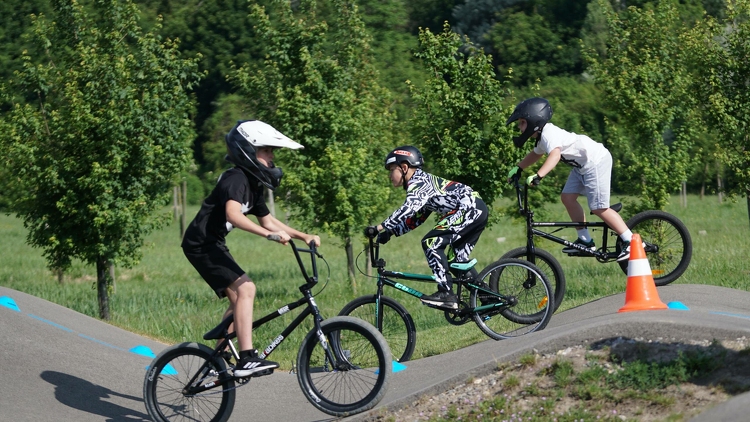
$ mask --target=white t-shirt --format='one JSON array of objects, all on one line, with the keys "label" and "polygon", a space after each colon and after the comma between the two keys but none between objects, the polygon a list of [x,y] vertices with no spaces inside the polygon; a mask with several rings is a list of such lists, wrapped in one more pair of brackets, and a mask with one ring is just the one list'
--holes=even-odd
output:
[{"label": "white t-shirt", "polygon": [[547,123],[543,129],[538,143],[534,148],[534,152],[541,155],[548,154],[554,149],[559,147],[561,151],[561,161],[576,168],[580,168],[590,164],[596,164],[608,153],[603,144],[597,142],[585,135],[581,135],[566,131],[558,127],[551,123]]}]

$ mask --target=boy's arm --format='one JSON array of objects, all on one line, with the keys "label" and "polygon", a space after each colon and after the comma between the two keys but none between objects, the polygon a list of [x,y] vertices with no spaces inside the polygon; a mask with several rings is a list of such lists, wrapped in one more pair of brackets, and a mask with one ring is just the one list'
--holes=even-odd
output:
[{"label": "boy's arm", "polygon": [[242,206],[239,202],[232,200],[228,200],[225,205],[226,220],[233,226],[242,230],[265,237],[271,233],[269,230],[255,223],[246,217],[242,212]]},{"label": "boy's arm", "polygon": [[522,169],[526,169],[530,166],[535,163],[544,155],[535,153],[532,149],[524,158],[518,163],[518,167]]},{"label": "boy's arm", "polygon": [[301,240],[308,244],[312,241],[314,241],[316,246],[320,246],[320,237],[317,235],[310,235],[297,230],[283,223],[270,214],[257,218],[261,226],[271,231],[275,234],[279,234],[281,238],[280,243],[285,244],[287,243],[289,238],[292,238]]},{"label": "boy's arm", "polygon": [[560,160],[561,156],[561,151],[559,147],[557,147],[550,151],[547,158],[537,172],[537,174],[541,179],[551,172]]}]

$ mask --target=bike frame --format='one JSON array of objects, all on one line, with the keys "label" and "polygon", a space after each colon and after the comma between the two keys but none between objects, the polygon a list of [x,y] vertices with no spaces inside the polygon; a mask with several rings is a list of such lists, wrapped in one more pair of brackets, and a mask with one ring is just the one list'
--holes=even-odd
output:
[{"label": "bike frame", "polygon": [[[608,242],[610,235],[616,236],[617,235],[605,222],[534,222],[534,212],[528,208],[528,186],[524,185],[522,192],[518,179],[514,183],[516,189],[519,212],[525,217],[526,223],[526,233],[528,260],[534,263],[535,250],[534,239],[534,235],[551,241],[557,243],[580,250],[582,252],[581,257],[594,257],[601,262],[609,262],[617,259],[619,255],[616,245],[610,249]],[[601,247],[595,251],[590,251],[583,246],[554,235],[557,232],[566,228],[579,228],[577,227],[594,228],[603,228]],[[551,233],[538,229],[538,227],[560,227]],[[619,212],[622,204],[615,204],[612,208]]]},{"label": "bike frame", "polygon": [[[377,305],[376,328],[382,332],[382,318],[378,317],[383,313],[383,307],[381,299],[384,291],[384,286],[389,286],[393,288],[417,298],[421,298],[424,293],[405,284],[398,282],[393,279],[435,283],[435,277],[430,275],[385,270],[386,261],[379,257],[380,244],[372,238],[369,238],[369,245],[371,261],[378,272],[376,297]],[[473,277],[465,275],[454,279],[454,283],[458,286],[456,294],[461,297],[462,289],[466,286],[483,292],[487,294],[496,296],[499,300],[497,303],[479,306],[475,308],[470,308],[458,309],[454,311],[446,310],[444,311],[460,316],[467,316],[478,311],[483,311],[495,308],[503,308],[511,305],[503,295],[473,284],[475,280]]]},{"label": "bike frame", "polygon": [[[307,306],[259,355],[260,358],[265,358],[273,352],[308,316],[312,315],[317,336],[326,353],[329,362],[340,362],[340,359],[336,359],[321,329],[322,316],[311,292],[312,287],[318,283],[318,274],[316,258],[317,253],[313,242],[309,245],[309,249],[298,249],[292,240],[289,241],[306,282],[299,289],[303,297],[296,301],[289,303],[273,312],[253,321],[253,330],[301,306]],[[227,317],[216,327],[204,335],[204,340],[221,339],[212,355],[212,359],[223,359],[220,355],[228,346],[235,358],[239,360],[239,354],[231,340],[236,338],[236,332],[228,332],[228,328],[235,318],[233,314]],[[188,394],[197,394],[224,384],[229,380],[221,380],[207,384],[195,383],[209,367],[207,362],[199,369],[190,381],[189,385],[194,386],[187,391]],[[299,252],[310,253],[313,276],[309,276]]]}]

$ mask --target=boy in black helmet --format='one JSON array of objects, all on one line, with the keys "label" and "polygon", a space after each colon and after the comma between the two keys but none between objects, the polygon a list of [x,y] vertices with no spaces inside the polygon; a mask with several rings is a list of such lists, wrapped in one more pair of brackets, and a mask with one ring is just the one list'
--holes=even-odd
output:
[{"label": "boy in black helmet", "polygon": [[[552,116],[552,108],[546,99],[537,97],[525,100],[518,104],[506,124],[517,121],[521,135],[513,138],[514,145],[520,149],[529,138],[535,138],[534,148],[508,173],[508,179],[519,178],[522,170],[536,162],[546,153],[547,158],[536,173],[527,177],[527,185],[536,186],[560,161],[573,167],[561,194],[561,199],[572,221],[585,223],[585,214],[577,199],[579,195],[587,195],[589,209],[621,236],[625,246],[616,260],[620,261],[628,259],[632,234],[619,213],[609,207],[612,158],[608,150],[600,143],[594,141],[587,136],[568,132],[548,122]],[[586,227],[577,227],[578,238],[574,243],[581,245],[592,251],[596,250],[595,243]],[[577,248],[566,246],[562,252],[572,255],[581,253]]]},{"label": "boy in black helmet", "polygon": [[[264,188],[275,189],[280,183],[283,171],[273,164],[274,150],[280,148],[298,149],[303,147],[261,121],[241,121],[225,136],[228,152],[227,160],[237,166],[226,171],[220,176],[216,186],[203,203],[198,213],[186,230],[181,246],[186,257],[220,298],[229,297],[230,304],[224,316],[234,313],[234,325],[240,349],[240,359],[235,366],[233,373],[236,377],[258,376],[272,373],[279,364],[262,358],[252,346],[253,307],[256,288],[255,284],[239,266],[229,252],[225,242],[226,235],[235,227],[264,237],[275,234],[279,238],[278,242],[286,245],[291,238],[299,239],[307,243],[313,241],[320,246],[319,236],[302,233],[284,224],[271,215],[264,201]],[[252,213],[257,219],[257,224],[245,216]]]},{"label": "boy in black helmet", "polygon": [[392,234],[400,236],[414,229],[423,223],[433,211],[441,215],[440,222],[422,238],[422,245],[428,264],[432,270],[438,285],[438,291],[431,295],[425,295],[420,298],[425,304],[442,309],[458,309],[458,298],[452,290],[452,283],[446,248],[451,247],[455,262],[466,262],[486,225],[489,211],[480,196],[467,185],[437,177],[422,170],[423,158],[419,150],[412,146],[403,146],[395,149],[386,156],[385,167],[389,171],[391,183],[395,187],[402,186],[406,192],[405,203],[379,225],[368,229],[379,232],[378,243],[386,243]]}]

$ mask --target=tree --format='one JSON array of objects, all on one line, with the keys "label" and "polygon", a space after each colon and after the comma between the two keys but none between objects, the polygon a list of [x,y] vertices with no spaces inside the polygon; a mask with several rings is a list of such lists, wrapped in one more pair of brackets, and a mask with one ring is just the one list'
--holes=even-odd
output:
[{"label": "tree", "polygon": [[515,105],[515,100],[497,79],[491,63],[491,57],[469,43],[467,48],[460,36],[451,31],[450,25],[446,23],[442,34],[434,35],[428,29],[420,32],[420,51],[416,54],[424,63],[430,75],[423,87],[412,86],[412,96],[417,105],[412,122],[413,137],[422,149],[427,165],[444,177],[468,184],[478,191],[489,206],[507,185],[506,179],[508,171],[520,158],[521,150],[514,147],[511,141],[513,129],[505,124]]},{"label": "tree", "polygon": [[[12,174],[19,194],[11,210],[23,219],[31,246],[42,248],[50,268],[65,269],[74,257],[96,266],[100,317],[109,319],[110,268],[115,262],[129,267],[138,261],[144,236],[167,220],[153,217],[154,211],[167,202],[173,177],[190,162],[189,145],[194,136],[190,115],[193,104],[186,92],[200,78],[195,60],[181,60],[176,44],[168,40],[163,42],[153,33],[143,33],[137,24],[138,8],[128,0],[97,0],[93,6],[95,19],[73,0],[53,0],[53,19],[41,15],[33,19],[34,42],[47,53],[39,66],[28,54],[15,86],[2,91],[3,98],[14,105],[4,118],[0,144],[8,174]],[[37,99],[33,104],[19,101],[13,94]]]},{"label": "tree", "polygon": [[611,148],[625,156],[625,165],[618,163],[616,167],[641,198],[635,209],[662,209],[668,202],[670,194],[678,189],[687,176],[687,171],[691,163],[691,151],[700,122],[694,97],[691,93],[693,81],[688,69],[687,56],[682,37],[684,28],[674,5],[664,1],[653,8],[641,9],[630,7],[619,14],[613,12],[604,1],[600,0],[599,7],[607,15],[608,33],[605,58],[601,58],[596,51],[588,50],[587,55],[596,84],[601,87],[611,109],[617,113],[619,126],[617,133],[623,133],[623,137],[612,137]]},{"label": "tree", "polygon": [[361,234],[364,227],[374,222],[388,208],[390,191],[383,160],[394,139],[388,94],[377,82],[377,75],[370,61],[368,39],[354,3],[342,0],[331,0],[332,9],[337,11],[330,23],[317,18],[315,0],[301,0],[294,11],[287,0],[275,0],[272,19],[261,6],[251,6],[251,16],[255,23],[266,58],[260,67],[247,64],[237,69],[230,77],[242,95],[249,99],[258,119],[265,121],[304,145],[304,149],[288,155],[278,154],[291,170],[286,172],[280,191],[294,218],[305,227],[322,229],[343,240],[347,253],[350,277],[354,278],[353,239]]},{"label": "tree", "polygon": [[695,87],[705,111],[706,119],[716,126],[720,135],[717,144],[717,159],[730,169],[736,183],[729,192],[743,194],[747,197],[749,213],[750,211],[750,93],[747,88],[750,72],[750,0],[732,0],[727,3],[726,19],[721,20],[709,18],[695,28],[688,39],[688,44],[695,64],[696,80],[700,81]]}]

